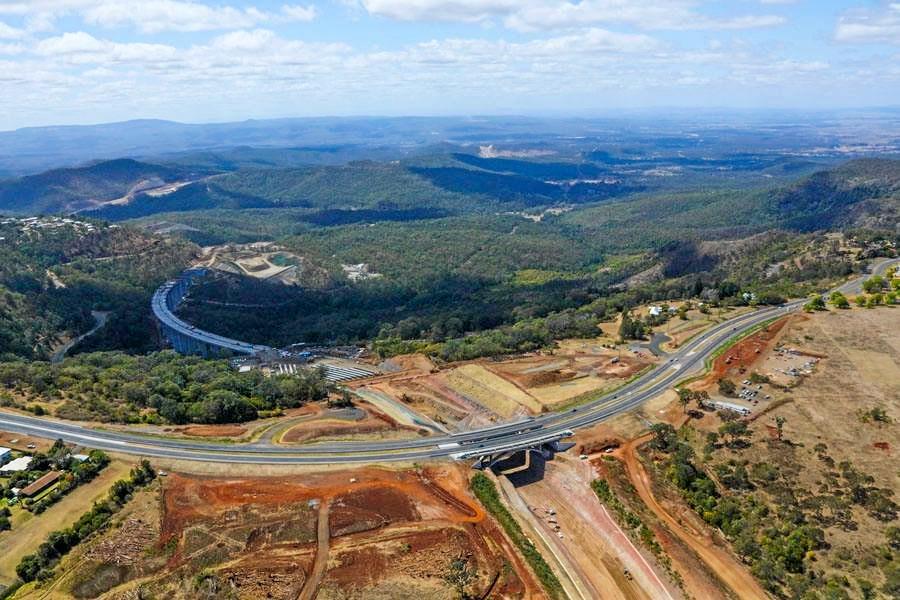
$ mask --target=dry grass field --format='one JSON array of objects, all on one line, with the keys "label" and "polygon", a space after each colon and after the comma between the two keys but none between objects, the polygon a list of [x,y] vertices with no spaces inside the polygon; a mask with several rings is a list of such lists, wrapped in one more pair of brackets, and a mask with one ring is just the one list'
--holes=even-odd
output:
[{"label": "dry grass field", "polygon": [[76,488],[40,515],[33,515],[19,507],[13,509],[13,528],[0,534],[0,583],[10,584],[17,579],[15,568],[22,556],[33,553],[51,532],[67,527],[91,507],[94,501],[104,498],[113,482],[126,477],[131,467],[128,463],[113,460],[95,479]]}]

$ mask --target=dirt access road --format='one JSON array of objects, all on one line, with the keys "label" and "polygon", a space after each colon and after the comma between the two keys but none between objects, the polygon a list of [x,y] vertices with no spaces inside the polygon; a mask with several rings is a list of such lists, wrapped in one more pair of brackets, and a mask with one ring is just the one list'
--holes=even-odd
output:
[{"label": "dirt access road", "polygon": [[92,335],[105,326],[110,313],[107,311],[97,311],[95,310],[90,312],[95,321],[95,325],[87,332],[70,340],[52,354],[50,362],[56,364],[60,363],[65,357],[68,351],[81,341]]},{"label": "dirt access road", "polygon": [[560,454],[546,464],[542,479],[519,486],[515,491],[524,502],[524,507],[512,506],[525,514],[521,515],[547,544],[560,563],[564,563],[581,596],[585,598],[598,598],[670,600],[679,597],[678,592],[658,575],[653,566],[608,513],[589,485],[595,476],[588,463]]},{"label": "dirt access road", "polygon": [[717,545],[714,539],[708,534],[685,525],[682,520],[673,515],[658,502],[652,491],[652,484],[649,476],[637,455],[637,448],[651,438],[649,434],[629,442],[616,453],[623,461],[630,480],[642,500],[668,527],[676,535],[699,556],[702,560],[732,592],[739,600],[766,600],[768,596],[746,568],[727,550]]},{"label": "dirt access road", "polygon": [[319,587],[327,568],[330,545],[329,506],[329,502],[325,501],[320,504],[317,520],[317,547],[314,564],[310,575],[306,581],[302,590],[298,597],[298,600],[311,600],[315,597]]}]

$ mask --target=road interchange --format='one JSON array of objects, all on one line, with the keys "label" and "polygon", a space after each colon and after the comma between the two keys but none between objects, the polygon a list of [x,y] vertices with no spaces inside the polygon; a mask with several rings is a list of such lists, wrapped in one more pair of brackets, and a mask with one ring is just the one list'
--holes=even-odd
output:
[{"label": "road interchange", "polygon": [[[795,300],[781,306],[764,308],[732,318],[697,335],[648,373],[614,391],[565,412],[550,413],[522,421],[456,434],[413,439],[376,442],[326,442],[292,448],[259,442],[239,443],[211,442],[194,442],[86,427],[57,420],[0,412],[0,429],[21,434],[53,439],[61,438],[67,442],[108,451],[154,458],[220,463],[265,464],[323,464],[405,462],[451,458],[470,451],[485,452],[515,444],[525,447],[553,435],[590,426],[633,409],[704,368],[707,360],[725,343],[766,323],[800,309],[806,300]],[[836,288],[851,294],[869,274]],[[881,260],[871,272],[881,275],[897,259]]]}]

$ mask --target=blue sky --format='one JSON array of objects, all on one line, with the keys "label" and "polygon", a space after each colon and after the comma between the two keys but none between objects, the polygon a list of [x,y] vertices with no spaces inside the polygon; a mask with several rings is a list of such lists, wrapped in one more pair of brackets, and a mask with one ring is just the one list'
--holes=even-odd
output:
[{"label": "blue sky", "polygon": [[0,130],[37,125],[105,122],[137,118],[160,118],[197,122],[312,115],[569,114],[584,115],[607,114],[626,108],[707,107],[818,109],[897,105],[900,97],[900,0],[716,0],[281,0],[0,0]]}]

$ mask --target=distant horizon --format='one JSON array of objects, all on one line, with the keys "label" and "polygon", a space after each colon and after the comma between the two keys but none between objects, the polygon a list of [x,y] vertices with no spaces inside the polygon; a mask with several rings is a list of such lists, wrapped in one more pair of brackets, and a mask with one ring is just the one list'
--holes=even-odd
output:
[{"label": "distant horizon", "polygon": [[[202,121],[194,121],[152,116],[127,118],[107,121],[79,122],[49,122],[44,124],[26,125],[9,129],[0,129],[0,135],[28,130],[101,127],[141,123],[164,123],[188,126],[225,125],[255,122],[316,120],[439,119],[530,119],[552,121],[608,119],[620,116],[658,116],[662,113],[670,113],[674,116],[689,117],[701,120],[706,116],[710,118],[729,115],[776,114],[790,115],[797,113],[821,115],[862,112],[885,113],[900,112],[900,104],[892,105],[864,105],[821,108],[785,107],[686,106],[659,106],[608,108],[595,111],[575,112],[549,111],[489,113],[425,113],[383,114],[373,113],[296,115],[263,117],[240,117]],[[683,114],[692,111],[703,111],[690,115]]]},{"label": "distant horizon", "polygon": [[264,0],[0,0],[0,79],[4,87],[4,109],[0,117],[0,131],[42,126],[120,122],[146,116],[184,123],[234,122],[246,118],[265,119],[320,115],[594,114],[619,108],[702,107],[724,106],[745,109],[829,110],[858,106],[880,106],[900,96],[900,3],[892,0],[751,0],[725,3],[705,0]]}]

